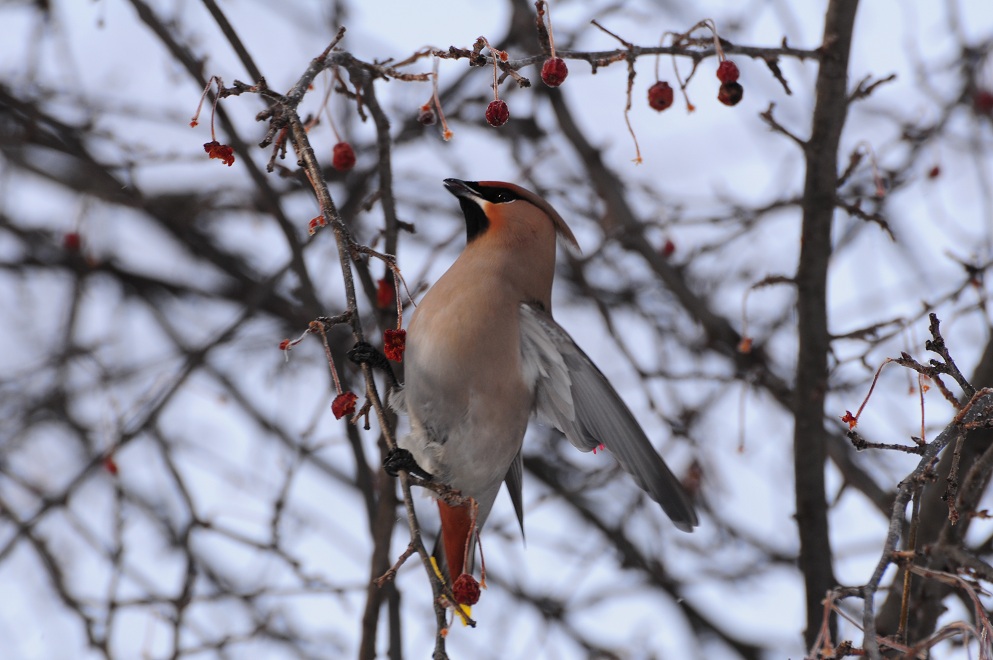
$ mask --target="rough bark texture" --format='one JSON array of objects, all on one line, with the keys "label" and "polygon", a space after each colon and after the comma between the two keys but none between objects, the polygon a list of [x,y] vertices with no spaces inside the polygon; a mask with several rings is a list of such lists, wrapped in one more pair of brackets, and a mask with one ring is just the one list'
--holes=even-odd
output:
[{"label": "rough bark texture", "polygon": [[798,347],[795,393],[794,466],[800,553],[799,561],[805,582],[807,617],[805,636],[808,647],[814,643],[823,619],[822,601],[835,584],[828,522],[824,475],[828,435],[824,428],[825,400],[828,389],[828,357],[831,346],[827,301],[827,281],[832,252],[832,227],[837,193],[839,143],[848,112],[848,67],[854,21],[858,2],[854,0],[833,0],[828,6],[822,42],[822,56],[816,84],[816,98],[810,137],[805,146],[806,172],[802,204],[802,231],[799,264],[796,272]]}]

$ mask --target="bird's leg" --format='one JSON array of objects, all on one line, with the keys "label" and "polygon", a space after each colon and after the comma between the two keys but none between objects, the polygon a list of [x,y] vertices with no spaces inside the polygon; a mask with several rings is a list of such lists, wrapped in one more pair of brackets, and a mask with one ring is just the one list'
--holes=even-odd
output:
[{"label": "bird's leg", "polygon": [[389,363],[389,361],[383,353],[367,342],[363,341],[358,341],[346,354],[350,361],[358,365],[367,364],[373,368],[381,370],[387,375],[391,382],[393,387],[398,388],[400,385]]},{"label": "bird's leg", "polygon": [[[382,370],[389,378],[394,388],[401,387],[385,355],[366,341],[359,341],[347,353],[347,357],[355,364],[369,364],[372,368]],[[383,462],[383,468],[391,476],[396,477],[399,471],[403,470],[420,479],[427,481],[432,480],[432,475],[419,466],[413,456],[408,450],[399,447],[395,447],[388,452]]]},{"label": "bird's leg", "polygon": [[391,476],[396,477],[399,471],[403,470],[414,476],[427,481],[431,481],[434,477],[419,466],[410,451],[399,447],[395,447],[389,451],[383,462],[383,468]]}]

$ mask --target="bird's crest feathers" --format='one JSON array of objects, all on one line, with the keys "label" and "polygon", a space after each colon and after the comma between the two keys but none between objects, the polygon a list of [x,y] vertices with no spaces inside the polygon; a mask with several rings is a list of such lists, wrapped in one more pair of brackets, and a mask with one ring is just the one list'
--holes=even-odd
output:
[{"label": "bird's crest feathers", "polygon": [[[573,233],[563,218],[546,200],[534,193],[518,185],[500,181],[465,181],[449,178],[444,181],[446,189],[461,200],[474,200],[478,205],[481,201],[491,204],[501,204],[521,200],[528,202],[542,211],[551,220],[557,235],[561,238],[573,249],[580,252],[579,245]],[[469,227],[470,239],[475,231],[481,231],[480,227]],[[467,210],[463,204],[463,211]]]}]

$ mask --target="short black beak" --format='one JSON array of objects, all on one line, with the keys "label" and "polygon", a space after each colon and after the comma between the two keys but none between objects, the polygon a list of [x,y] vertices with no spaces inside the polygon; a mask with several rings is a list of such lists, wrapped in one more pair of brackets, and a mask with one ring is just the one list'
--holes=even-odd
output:
[{"label": "short black beak", "polygon": [[474,188],[475,182],[468,182],[452,178],[447,178],[443,182],[447,190],[452,194],[458,198],[473,197],[478,197],[479,193]]},{"label": "short black beak", "polygon": [[467,234],[467,242],[471,242],[475,238],[484,233],[489,226],[489,221],[480,205],[481,196],[477,189],[478,182],[468,182],[452,178],[448,178],[443,181],[446,189],[458,199],[460,207],[465,217]]}]

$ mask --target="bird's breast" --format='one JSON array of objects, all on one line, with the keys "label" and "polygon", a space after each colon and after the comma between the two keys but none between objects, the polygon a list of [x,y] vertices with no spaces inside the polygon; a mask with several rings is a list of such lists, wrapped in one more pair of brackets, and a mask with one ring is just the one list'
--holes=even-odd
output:
[{"label": "bird's breast", "polygon": [[503,304],[492,296],[476,298],[443,293],[436,285],[419,304],[408,330],[405,363],[405,397],[413,431],[409,450],[434,466],[444,481],[470,495],[477,486],[486,489],[498,487],[521,445],[532,407],[532,390],[524,380],[520,348],[519,313],[518,304]]}]

